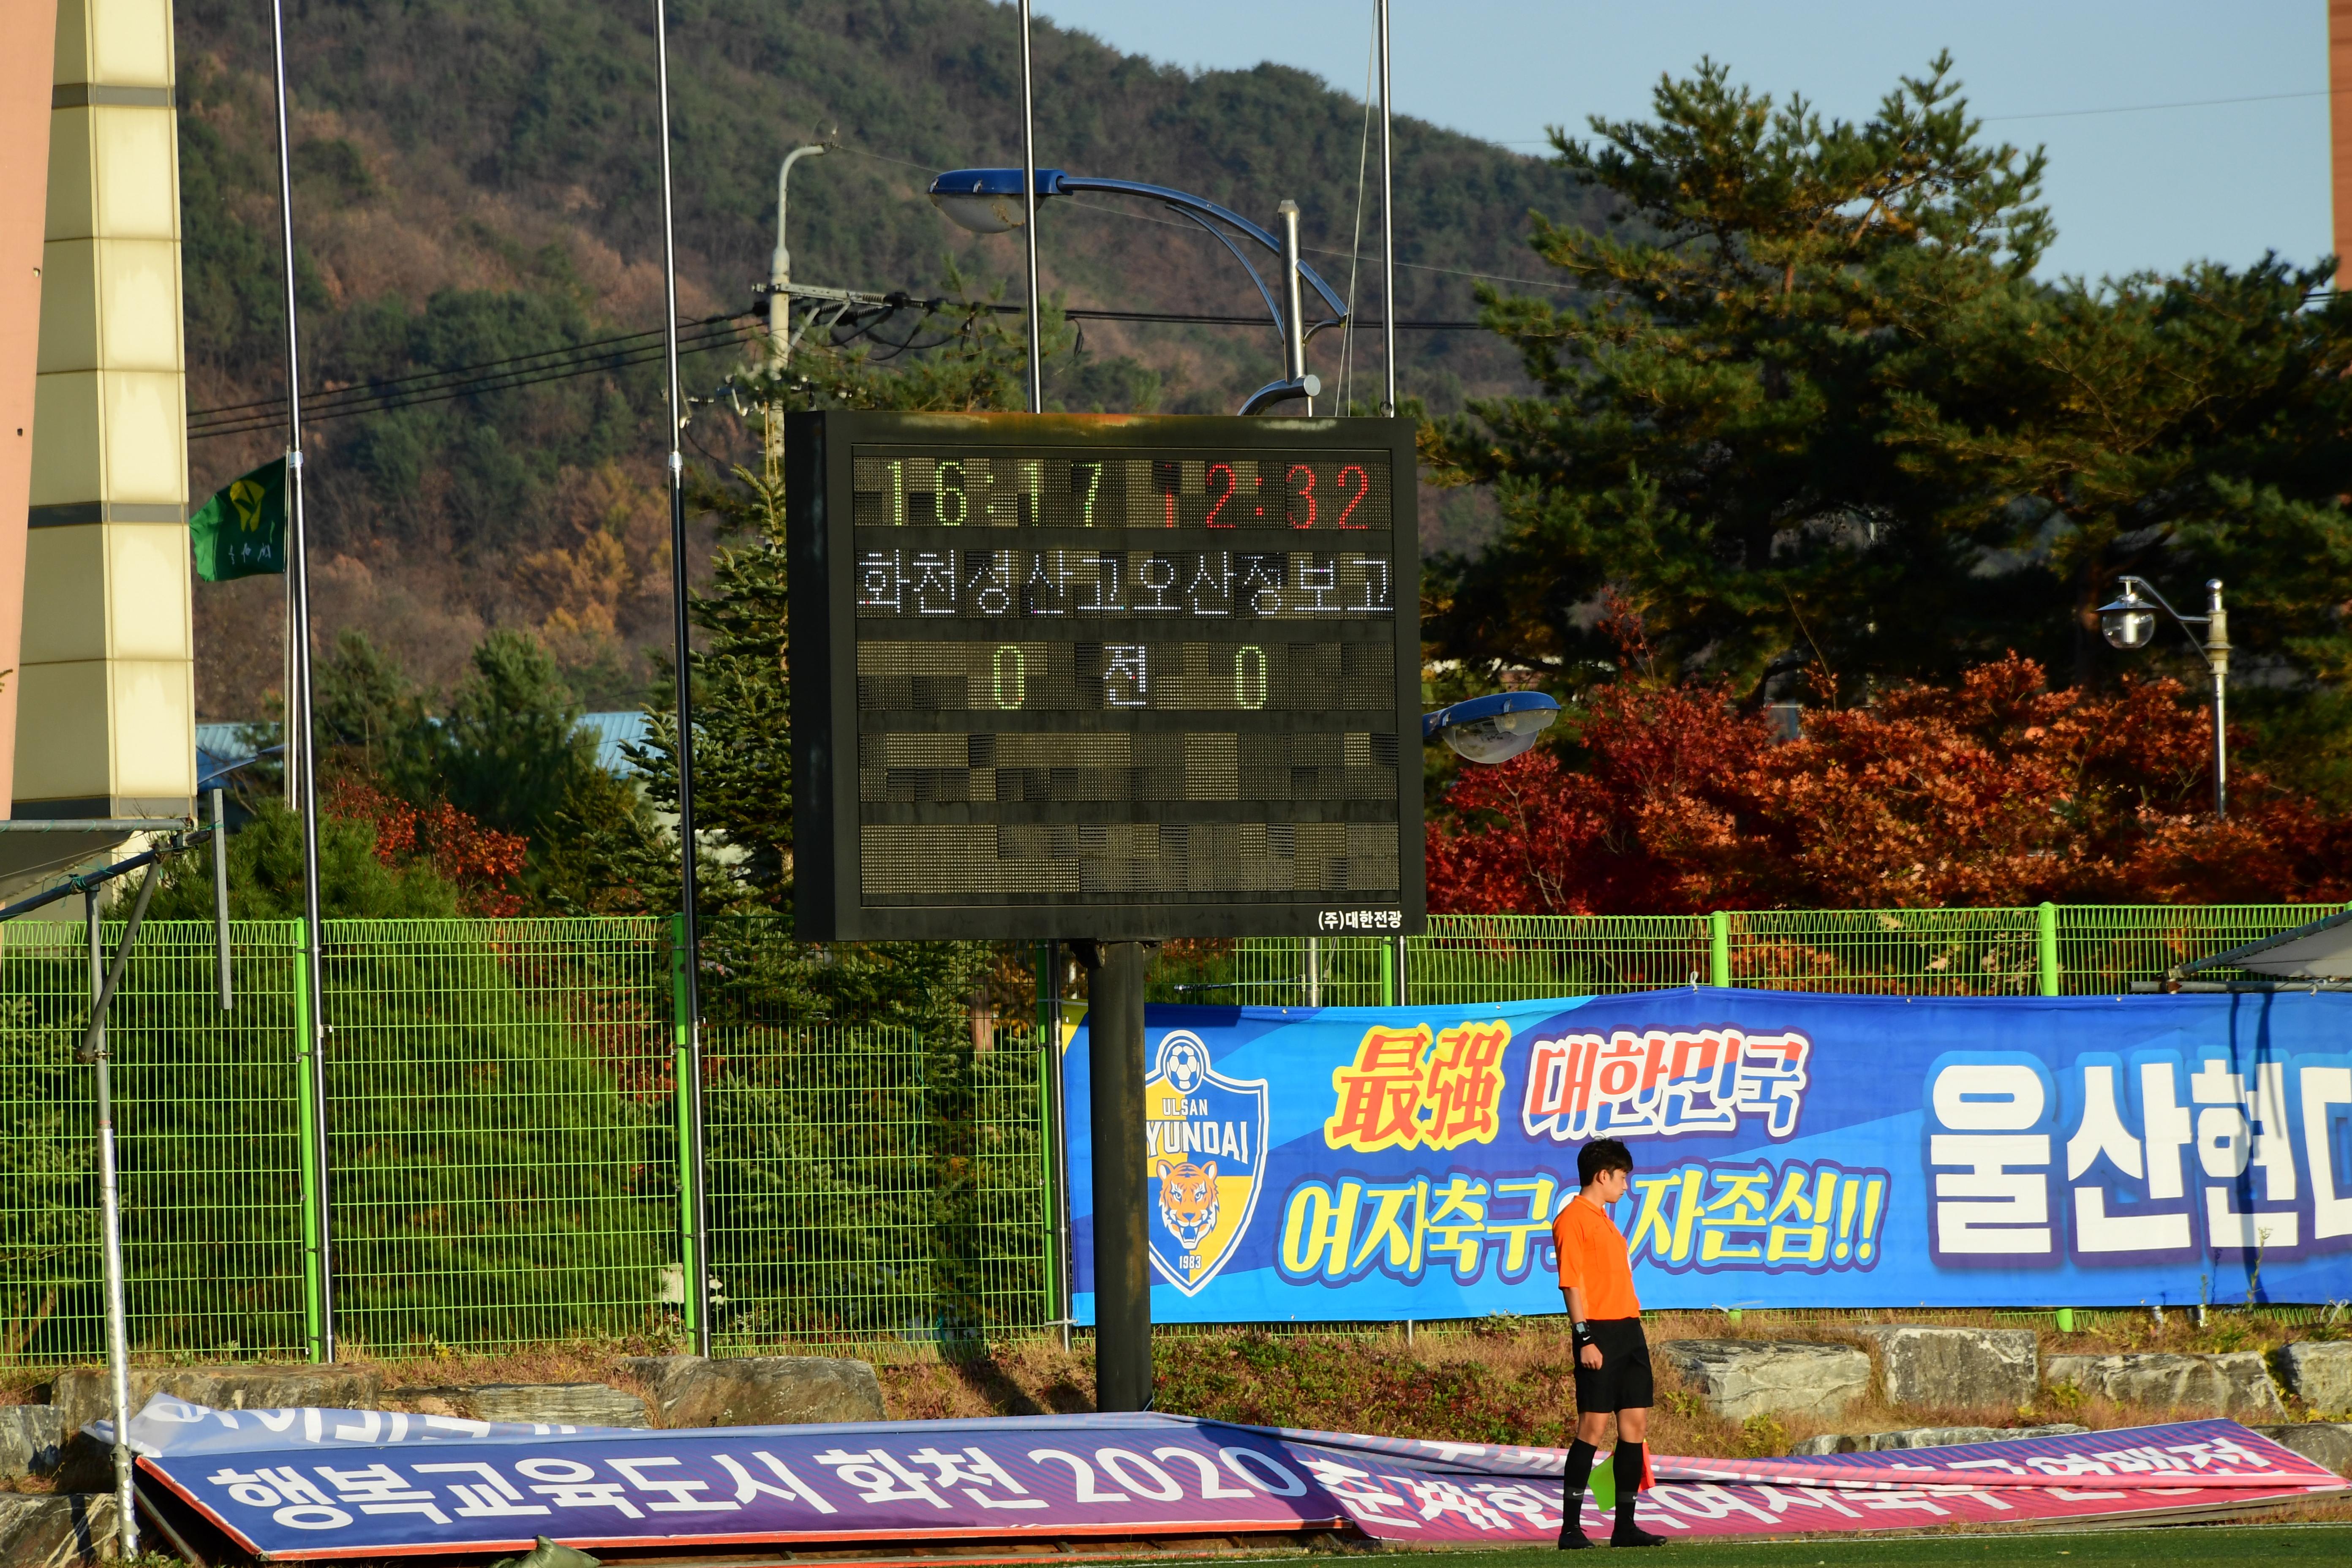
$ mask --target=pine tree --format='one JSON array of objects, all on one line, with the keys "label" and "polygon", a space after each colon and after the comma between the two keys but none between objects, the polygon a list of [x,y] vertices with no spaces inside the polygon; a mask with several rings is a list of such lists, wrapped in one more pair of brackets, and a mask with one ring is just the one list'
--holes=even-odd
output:
[{"label": "pine tree", "polygon": [[[2032,273],[2055,232],[2038,197],[2043,155],[1982,141],[1943,57],[1856,125],[1736,87],[1719,64],[1658,86],[1651,122],[1593,122],[1596,143],[1553,133],[1561,163],[1618,198],[1612,233],[1538,223],[1536,250],[1586,286],[1571,305],[1486,295],[1486,320],[1517,342],[1538,391],[1424,429],[1423,452],[1438,482],[1492,486],[1507,527],[1481,559],[1438,563],[1428,630],[1439,652],[1580,688],[1610,668],[1598,605],[1612,589],[1642,617],[1666,671],[1723,679],[1752,703],[1773,675],[1805,671],[1814,701],[1853,701],[1901,679],[1939,679],[2015,649],[2075,681],[2104,681],[2124,668],[2098,638],[2095,612],[2125,571],[2147,576],[2187,610],[2208,575],[2228,580],[2240,670],[2263,669],[2273,708],[2325,703],[2352,666],[2352,535],[2337,496],[2352,451],[2352,306],[2307,304],[2334,268],[2197,266],[2179,277],[2042,282]],[[2169,631],[2139,668],[2202,677],[2186,641]]]}]

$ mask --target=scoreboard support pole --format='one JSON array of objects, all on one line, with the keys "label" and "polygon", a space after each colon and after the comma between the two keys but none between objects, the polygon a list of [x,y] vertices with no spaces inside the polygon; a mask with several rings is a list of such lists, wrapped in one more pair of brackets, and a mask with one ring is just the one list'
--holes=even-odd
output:
[{"label": "scoreboard support pole", "polygon": [[1071,944],[1089,975],[1088,1025],[1095,1258],[1097,1407],[1102,1413],[1150,1409],[1154,1394],[1147,1231],[1150,1195],[1145,1133],[1145,994],[1149,958],[1154,942],[1087,941]]}]

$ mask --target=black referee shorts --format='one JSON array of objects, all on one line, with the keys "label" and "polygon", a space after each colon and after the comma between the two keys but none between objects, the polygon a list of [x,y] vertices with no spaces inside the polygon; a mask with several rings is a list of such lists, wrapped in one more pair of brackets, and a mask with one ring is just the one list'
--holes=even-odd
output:
[{"label": "black referee shorts", "polygon": [[1611,1413],[1624,1409],[1647,1408],[1654,1404],[1654,1373],[1640,1318],[1588,1321],[1591,1342],[1601,1352],[1602,1364],[1598,1368],[1586,1367],[1579,1358],[1574,1371],[1579,1414]]}]

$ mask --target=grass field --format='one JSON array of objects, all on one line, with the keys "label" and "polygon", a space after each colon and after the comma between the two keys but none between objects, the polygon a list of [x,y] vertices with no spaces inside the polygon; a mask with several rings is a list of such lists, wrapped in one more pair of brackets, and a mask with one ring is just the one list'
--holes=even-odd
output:
[{"label": "grass field", "polygon": [[[2252,1568],[2352,1563],[2352,1525],[2208,1525],[2060,1533],[2006,1533],[1745,1542],[1718,1541],[1677,1542],[1636,1559],[1663,1565],[1681,1563],[1692,1568],[1988,1568],[2012,1563],[2039,1564],[2045,1568]],[[1454,1568],[1528,1568],[1595,1559],[1570,1558],[1549,1547],[1420,1554]],[[1234,1559],[1214,1560],[1230,1568]]]}]

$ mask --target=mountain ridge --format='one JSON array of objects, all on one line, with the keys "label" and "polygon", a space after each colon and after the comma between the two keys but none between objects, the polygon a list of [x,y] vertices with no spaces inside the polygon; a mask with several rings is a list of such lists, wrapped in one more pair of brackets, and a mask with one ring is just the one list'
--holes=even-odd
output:
[{"label": "mountain ridge", "polygon": [[[300,1],[287,17],[306,380],[331,387],[436,372],[659,325],[662,303],[651,19],[560,0]],[[632,702],[668,631],[659,368],[643,365],[319,426],[308,434],[319,635],[361,628],[429,686],[445,686],[491,626],[524,626],[545,638],[592,707]],[[973,237],[950,226],[921,196],[933,169],[1018,162],[1014,10],[980,0],[688,0],[670,10],[681,314],[696,318],[749,307],[773,244],[774,163],[792,146],[834,133],[841,149],[795,168],[790,237],[797,282],[939,294],[958,273],[980,292],[1018,296],[1018,237]],[[1352,248],[1360,315],[1377,316],[1377,208],[1365,156],[1364,104],[1290,67],[1199,72],[1124,56],[1088,36],[1042,24],[1035,30],[1040,164],[1176,185],[1266,222],[1285,195],[1298,200],[1318,269],[1342,291]],[[266,15],[220,0],[182,0],[178,14],[191,408],[213,409],[283,394],[274,141]],[[1538,280],[1526,214],[1591,223],[1599,201],[1553,165],[1408,119],[1396,123],[1401,316],[1473,318],[1475,273]],[[1255,288],[1209,237],[1147,210],[1089,199],[1055,203],[1040,223],[1042,287],[1071,305],[1244,316],[1262,310]],[[1276,370],[1273,330],[1087,321],[1084,355],[1050,389],[1076,407],[1144,402],[1177,412],[1228,410]],[[205,718],[251,718],[270,700],[283,657],[274,579],[200,588],[198,706]],[[1508,346],[1483,332],[1407,334],[1399,357],[1402,389],[1440,410],[1521,384]],[[279,441],[266,429],[196,442],[191,488],[199,496],[272,455]],[[1329,333],[1310,356],[1328,382],[1350,360],[1360,400],[1379,373],[1378,341]],[[741,460],[751,450],[731,417],[695,421],[702,462]],[[706,388],[735,356],[707,353],[687,363],[689,388]],[[1457,492],[1438,528],[1475,528]]]}]

